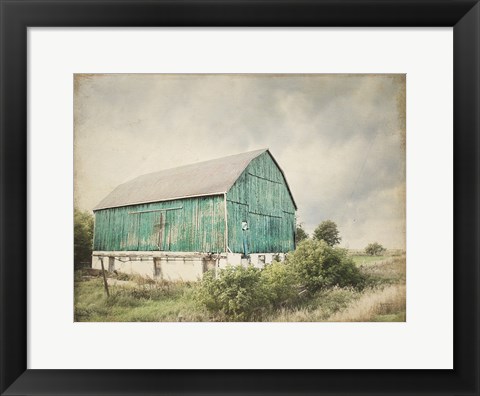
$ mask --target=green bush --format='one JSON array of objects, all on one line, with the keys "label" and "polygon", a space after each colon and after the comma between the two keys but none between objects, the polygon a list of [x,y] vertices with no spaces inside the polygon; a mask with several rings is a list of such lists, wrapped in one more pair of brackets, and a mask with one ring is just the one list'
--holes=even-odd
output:
[{"label": "green bush", "polygon": [[209,271],[204,274],[198,293],[198,301],[204,305],[209,311],[233,321],[249,321],[268,304],[268,296],[262,283],[261,272],[260,270],[252,266],[245,267],[241,266],[230,266],[220,271],[216,279],[214,271]]},{"label": "green bush", "polygon": [[277,307],[285,305],[295,301],[298,296],[297,280],[291,266],[284,263],[274,261],[270,264],[266,265],[264,269],[261,272],[262,285],[269,303],[273,307]]},{"label": "green bush", "polygon": [[296,278],[290,267],[283,263],[273,261],[263,269],[259,269],[252,266],[245,267],[241,266],[230,266],[220,271],[216,279],[214,270],[205,273],[198,292],[197,300],[210,311],[222,319],[237,321],[248,321],[254,319],[260,319],[262,315],[268,312],[272,309],[292,303],[297,296]]},{"label": "green bush", "polygon": [[[279,307],[292,306],[300,301],[300,296],[310,298],[314,296],[316,292],[334,287],[353,287],[359,289],[364,288],[366,277],[355,265],[352,259],[348,257],[346,250],[329,246],[325,241],[309,240],[304,240],[298,246],[296,250],[288,255],[286,262],[282,263],[276,261],[265,266],[263,270],[250,266],[231,266],[219,271],[216,277],[214,270],[205,273],[198,289],[197,301],[220,320],[244,321],[259,320],[266,314]],[[298,293],[302,288],[307,289],[309,293]]]},{"label": "green bush", "polygon": [[341,287],[350,286],[360,288],[364,287],[365,277],[355,265],[352,259],[348,257],[347,250],[330,246],[324,240],[304,240],[298,245],[296,250],[287,256],[287,264],[291,266],[299,283],[305,287],[311,292],[313,292],[330,287],[337,286]]}]

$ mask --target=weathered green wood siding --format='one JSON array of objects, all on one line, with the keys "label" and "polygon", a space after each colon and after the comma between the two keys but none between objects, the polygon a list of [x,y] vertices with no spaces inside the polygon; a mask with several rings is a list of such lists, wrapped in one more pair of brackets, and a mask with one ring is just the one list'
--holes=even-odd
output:
[{"label": "weathered green wood siding", "polygon": [[[243,253],[243,233],[246,233],[248,248],[248,253],[287,252],[294,249],[295,214],[295,207],[282,174],[267,151],[253,160],[227,193],[228,246],[232,252]],[[248,221],[249,231],[242,231],[241,225],[243,221]]]},{"label": "weathered green wood siding", "polygon": [[216,196],[192,198],[106,209],[95,211],[95,224],[94,251],[159,251],[198,252],[225,252],[225,240],[224,196]]}]

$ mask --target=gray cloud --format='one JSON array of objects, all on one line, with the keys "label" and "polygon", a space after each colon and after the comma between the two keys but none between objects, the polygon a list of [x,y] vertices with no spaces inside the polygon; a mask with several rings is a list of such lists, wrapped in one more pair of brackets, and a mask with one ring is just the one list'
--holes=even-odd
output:
[{"label": "gray cloud", "polygon": [[285,172],[299,208],[298,215],[309,233],[324,219],[333,219],[339,226],[345,247],[361,248],[375,239],[391,248],[405,247],[405,79],[402,75],[80,75],[75,78],[75,203],[82,209],[90,210],[117,185],[141,174],[259,148],[269,147]]}]

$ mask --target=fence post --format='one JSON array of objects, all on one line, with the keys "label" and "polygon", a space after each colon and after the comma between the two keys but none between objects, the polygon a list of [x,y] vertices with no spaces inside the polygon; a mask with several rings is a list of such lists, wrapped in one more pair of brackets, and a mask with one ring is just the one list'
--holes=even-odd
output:
[{"label": "fence post", "polygon": [[102,272],[104,282],[104,286],[107,296],[108,298],[109,296],[109,292],[108,285],[105,273],[104,265],[103,261],[103,257],[100,257]]}]

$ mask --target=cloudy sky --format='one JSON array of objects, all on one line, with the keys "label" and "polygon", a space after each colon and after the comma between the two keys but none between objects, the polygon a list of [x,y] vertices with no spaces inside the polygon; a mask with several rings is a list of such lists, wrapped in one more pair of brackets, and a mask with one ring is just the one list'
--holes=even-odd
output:
[{"label": "cloudy sky", "polygon": [[149,75],[131,74],[127,75],[76,75],[75,80],[75,148],[75,205],[84,210],[90,210],[119,184],[145,173],[268,147],[285,173],[298,207],[298,217],[309,235],[322,220],[331,219],[337,223],[342,237],[342,247],[364,248],[367,243],[377,241],[389,248],[405,248],[405,75]]}]

